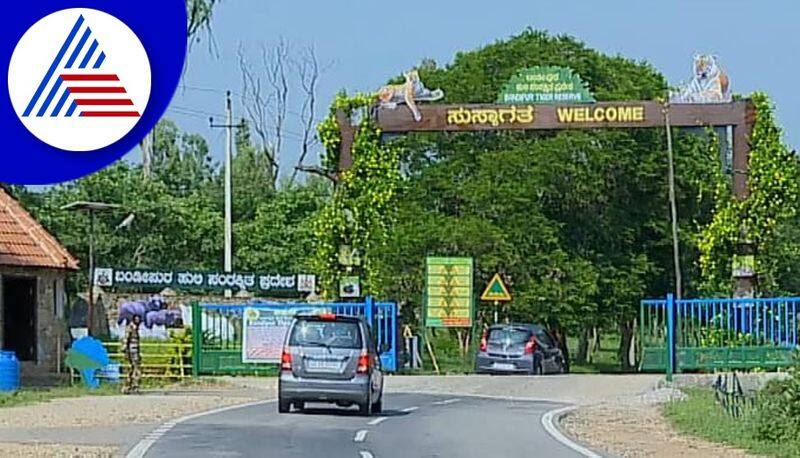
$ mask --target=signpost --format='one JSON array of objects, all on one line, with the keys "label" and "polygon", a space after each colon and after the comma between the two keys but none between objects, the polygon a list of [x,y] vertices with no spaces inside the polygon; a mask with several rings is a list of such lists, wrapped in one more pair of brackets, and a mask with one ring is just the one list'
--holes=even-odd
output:
[{"label": "signpost", "polygon": [[474,264],[472,258],[461,258],[427,257],[426,270],[425,310],[424,317],[426,327],[462,328],[468,328],[472,326],[474,313],[473,288],[473,272]]},{"label": "signpost", "polygon": [[512,298],[499,273],[496,273],[491,280],[484,291],[481,296],[481,301],[492,301],[494,304],[494,324],[498,323],[498,307],[500,302],[506,302],[511,301]]}]

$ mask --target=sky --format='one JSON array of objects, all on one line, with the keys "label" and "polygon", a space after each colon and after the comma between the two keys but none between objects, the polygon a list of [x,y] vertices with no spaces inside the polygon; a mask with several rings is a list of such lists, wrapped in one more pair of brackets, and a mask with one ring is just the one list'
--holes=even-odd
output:
[{"label": "sky", "polygon": [[[224,131],[209,128],[208,116],[223,117],[225,90],[234,91],[234,117],[242,116],[242,84],[236,51],[243,49],[250,61],[257,61],[264,46],[270,47],[283,38],[293,47],[315,46],[319,61],[327,66],[319,87],[316,119],[324,117],[335,94],[343,88],[349,92],[377,90],[386,80],[418,64],[424,58],[432,58],[441,66],[450,63],[457,52],[472,50],[516,34],[529,27],[573,36],[601,52],[649,62],[665,75],[672,86],[691,77],[691,58],[697,52],[717,54],[730,76],[733,93],[745,94],[760,90],[769,94],[777,106],[779,123],[786,129],[786,141],[793,149],[800,145],[800,107],[795,86],[800,72],[800,40],[796,31],[800,13],[798,0],[634,0],[626,1],[508,0],[477,1],[469,0],[404,1],[346,0],[223,0],[213,16],[213,35],[192,47],[185,78],[166,115],[182,128],[206,137],[217,162],[224,158]],[[291,131],[282,155],[282,170],[293,169],[300,148],[296,134],[302,131],[298,114],[302,100],[296,89],[285,129]],[[318,146],[306,163],[316,164]],[[140,153],[134,150],[128,158],[136,160]]]}]

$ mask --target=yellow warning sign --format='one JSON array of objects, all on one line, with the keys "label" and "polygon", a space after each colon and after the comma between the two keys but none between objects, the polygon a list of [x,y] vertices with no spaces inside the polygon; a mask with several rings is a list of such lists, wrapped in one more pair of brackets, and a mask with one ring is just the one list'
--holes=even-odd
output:
[{"label": "yellow warning sign", "polygon": [[499,273],[496,273],[489,283],[481,296],[481,300],[486,301],[511,301],[512,298]]}]

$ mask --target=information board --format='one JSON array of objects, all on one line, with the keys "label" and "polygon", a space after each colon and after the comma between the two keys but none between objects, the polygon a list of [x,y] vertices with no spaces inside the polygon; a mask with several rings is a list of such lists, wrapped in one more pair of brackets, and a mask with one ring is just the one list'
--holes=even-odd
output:
[{"label": "information board", "polygon": [[472,327],[474,312],[473,287],[473,258],[460,258],[428,257],[426,264],[425,325],[429,327]]},{"label": "information board", "polygon": [[328,308],[311,306],[301,307],[263,306],[245,308],[243,315],[243,331],[242,362],[247,363],[268,363],[275,364],[279,363],[286,335],[293,318],[296,314],[303,313],[315,314],[328,312]]}]

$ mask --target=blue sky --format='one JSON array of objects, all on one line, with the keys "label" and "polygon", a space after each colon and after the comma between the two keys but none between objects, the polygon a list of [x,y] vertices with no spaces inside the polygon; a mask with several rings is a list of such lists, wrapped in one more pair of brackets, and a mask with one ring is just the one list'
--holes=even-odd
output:
[{"label": "blue sky", "polygon": [[[624,1],[533,0],[505,1],[439,0],[435,1],[315,0],[223,0],[215,14],[213,25],[214,52],[209,50],[207,37],[192,50],[183,88],[176,95],[167,116],[187,130],[207,137],[216,159],[221,160],[224,149],[223,131],[208,129],[208,116],[224,114],[224,90],[242,91],[236,54],[241,45],[252,61],[258,58],[262,45],[271,46],[282,37],[296,47],[314,45],[322,63],[330,63],[319,89],[318,119],[324,115],[334,94],[341,89],[356,91],[375,90],[389,78],[417,64],[422,58],[434,58],[441,66],[451,61],[456,52],[476,48],[520,32],[528,26],[555,34],[568,34],[605,53],[647,61],[664,73],[672,85],[690,77],[691,56],[696,52],[717,53],[731,78],[733,92],[745,94],[758,90],[767,92],[778,106],[779,122],[785,127],[787,143],[796,148],[800,143],[800,108],[796,88],[800,67],[797,26],[800,15],[800,3],[795,0],[755,1],[734,0]],[[300,142],[288,137],[281,168],[290,170],[296,160]],[[290,113],[286,128],[293,132],[301,132],[298,116]],[[289,110],[299,113],[299,93]],[[240,100],[236,97],[234,110],[241,114]],[[138,150],[128,157],[138,158]]]}]

